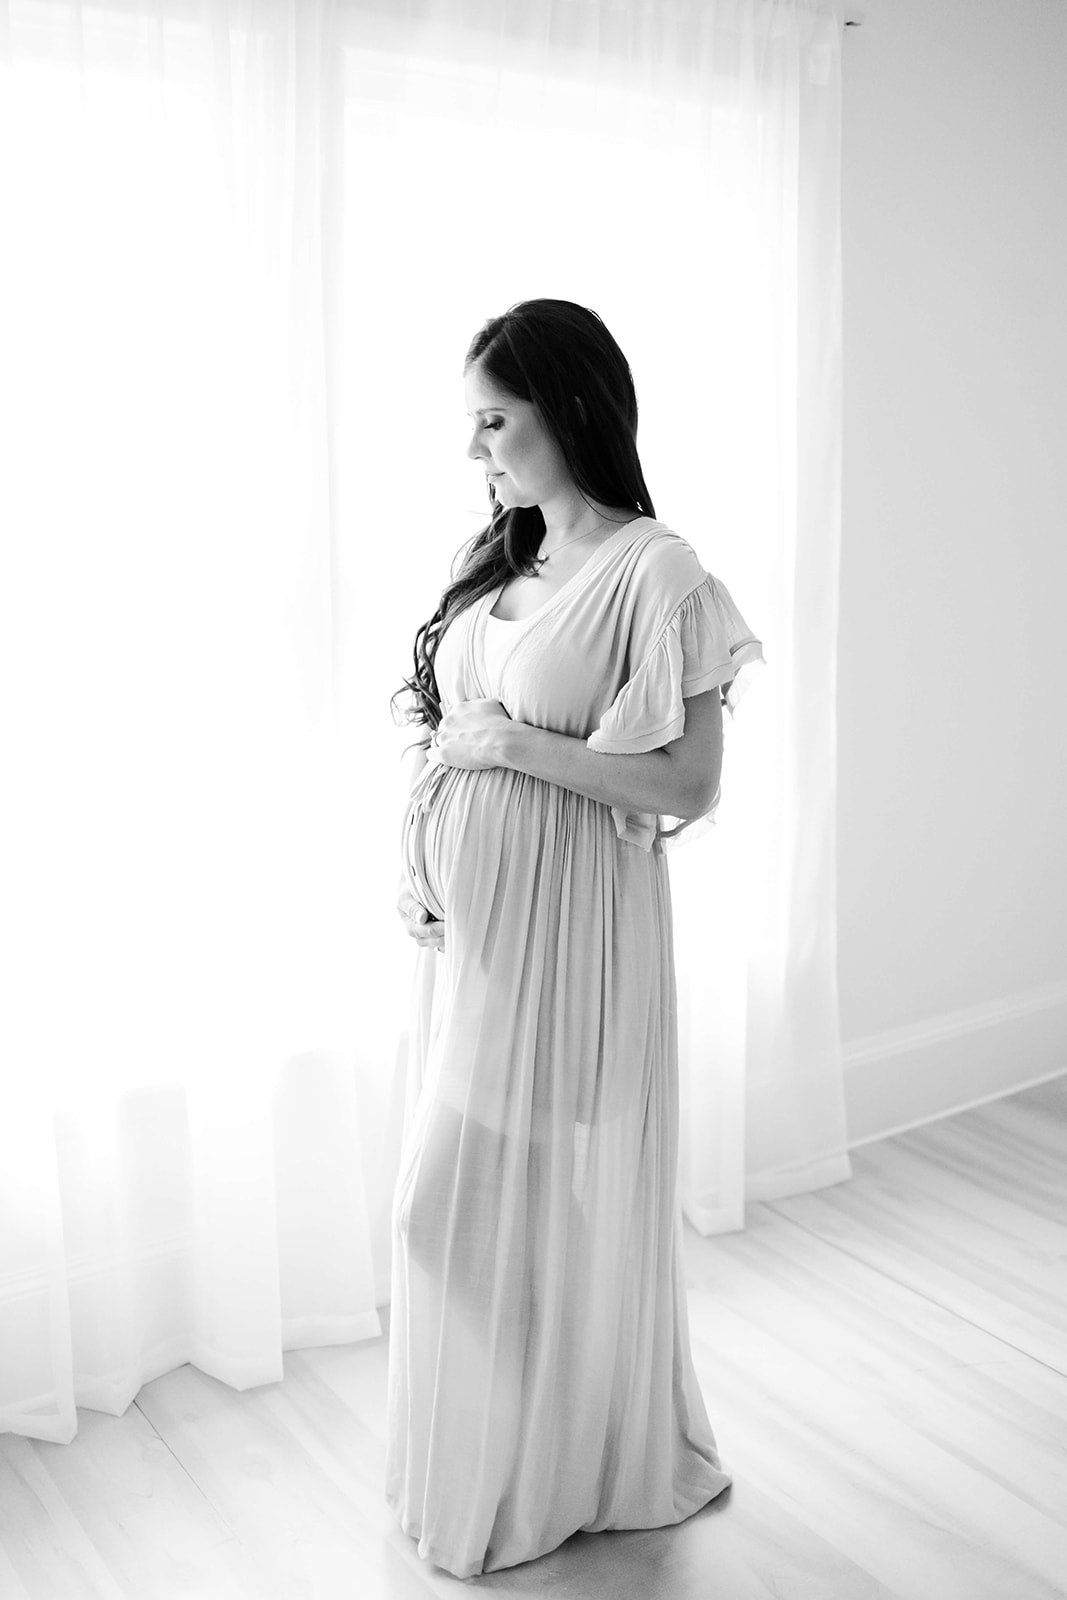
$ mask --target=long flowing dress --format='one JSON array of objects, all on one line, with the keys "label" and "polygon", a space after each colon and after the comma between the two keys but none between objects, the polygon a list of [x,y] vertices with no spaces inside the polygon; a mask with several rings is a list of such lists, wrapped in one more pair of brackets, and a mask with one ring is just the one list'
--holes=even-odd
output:
[{"label": "long flowing dress", "polygon": [[[422,1556],[461,1578],[513,1565],[552,1550],[578,1530],[650,1528],[681,1522],[729,1485],[692,1365],[680,1246],[676,1008],[669,885],[662,836],[668,820],[607,805],[510,768],[469,771],[428,764],[416,782],[403,819],[402,853],[412,894],[444,923],[444,951],[422,950],[402,1155],[394,1202],[386,1498]],[[513,718],[586,741],[593,750],[645,753],[681,736],[685,698],[719,686],[730,714],[762,651],[723,585],[703,569],[689,544],[656,520],[641,516],[616,530],[526,623],[490,619],[499,588],[459,615],[443,636],[434,667],[444,709],[471,698],[498,698]],[[507,648],[485,645],[494,628],[516,630]]]}]

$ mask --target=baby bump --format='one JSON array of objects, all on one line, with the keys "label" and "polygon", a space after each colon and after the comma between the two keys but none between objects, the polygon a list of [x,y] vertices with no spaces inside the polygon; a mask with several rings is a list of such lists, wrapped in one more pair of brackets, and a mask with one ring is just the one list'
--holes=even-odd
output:
[{"label": "baby bump", "polygon": [[535,914],[548,882],[564,882],[584,897],[612,899],[632,875],[644,881],[653,863],[649,853],[619,842],[610,807],[548,782],[510,769],[495,768],[472,771],[433,765],[423,770],[408,802],[403,821],[403,861],[411,893],[437,919],[467,922],[469,914],[486,914],[506,903],[509,925],[516,936],[523,917]]},{"label": "baby bump", "polygon": [[[439,802],[440,779],[434,771],[428,768],[415,788],[408,803],[403,821],[402,860],[410,892],[438,921],[444,918],[444,885],[442,867],[442,824],[446,809]],[[433,785],[426,781],[428,773],[433,775]]]},{"label": "baby bump", "polygon": [[477,856],[478,842],[497,830],[508,808],[505,794],[516,774],[498,768],[473,771],[428,765],[413,790],[404,815],[402,857],[411,892],[438,921],[446,918],[450,883],[462,855]]}]

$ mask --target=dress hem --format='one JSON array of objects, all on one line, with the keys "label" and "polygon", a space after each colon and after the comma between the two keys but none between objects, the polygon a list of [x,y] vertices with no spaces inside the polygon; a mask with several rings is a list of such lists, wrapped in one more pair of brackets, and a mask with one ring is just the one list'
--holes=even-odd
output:
[{"label": "dress hem", "polygon": [[733,1484],[733,1476],[719,1468],[724,1481],[709,1495],[695,1501],[681,1501],[682,1510],[676,1502],[676,1516],[666,1521],[616,1523],[608,1520],[598,1523],[596,1519],[578,1525],[568,1533],[516,1559],[488,1566],[472,1562],[460,1563],[458,1567],[449,1564],[452,1558],[444,1551],[424,1538],[397,1510],[395,1503],[387,1498],[387,1503],[396,1517],[401,1531],[416,1543],[418,1556],[460,1580],[478,1577],[524,1565],[554,1552],[578,1533],[637,1532],[677,1526],[702,1510]]}]

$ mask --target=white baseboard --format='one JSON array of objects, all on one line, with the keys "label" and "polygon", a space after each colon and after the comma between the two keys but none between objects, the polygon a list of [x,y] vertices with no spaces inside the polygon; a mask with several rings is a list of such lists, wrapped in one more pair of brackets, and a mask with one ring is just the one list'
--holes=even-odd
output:
[{"label": "white baseboard", "polygon": [[843,1050],[848,1147],[853,1148],[1041,1083],[1067,1072],[1067,980],[985,1004],[845,1043]]}]

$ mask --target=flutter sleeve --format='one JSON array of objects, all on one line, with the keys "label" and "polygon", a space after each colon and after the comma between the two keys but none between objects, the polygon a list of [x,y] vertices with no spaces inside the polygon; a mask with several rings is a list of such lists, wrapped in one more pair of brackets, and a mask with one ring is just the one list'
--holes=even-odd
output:
[{"label": "flutter sleeve", "polygon": [[[685,723],[684,700],[717,687],[731,719],[750,682],[765,665],[761,643],[745,622],[725,585],[709,573],[673,610],[586,742],[592,749],[613,754],[644,753],[663,746],[681,737]],[[619,837],[648,850],[656,836],[671,841],[705,832],[712,824],[721,796],[721,784],[706,812],[696,819],[661,817],[612,808]]]}]

